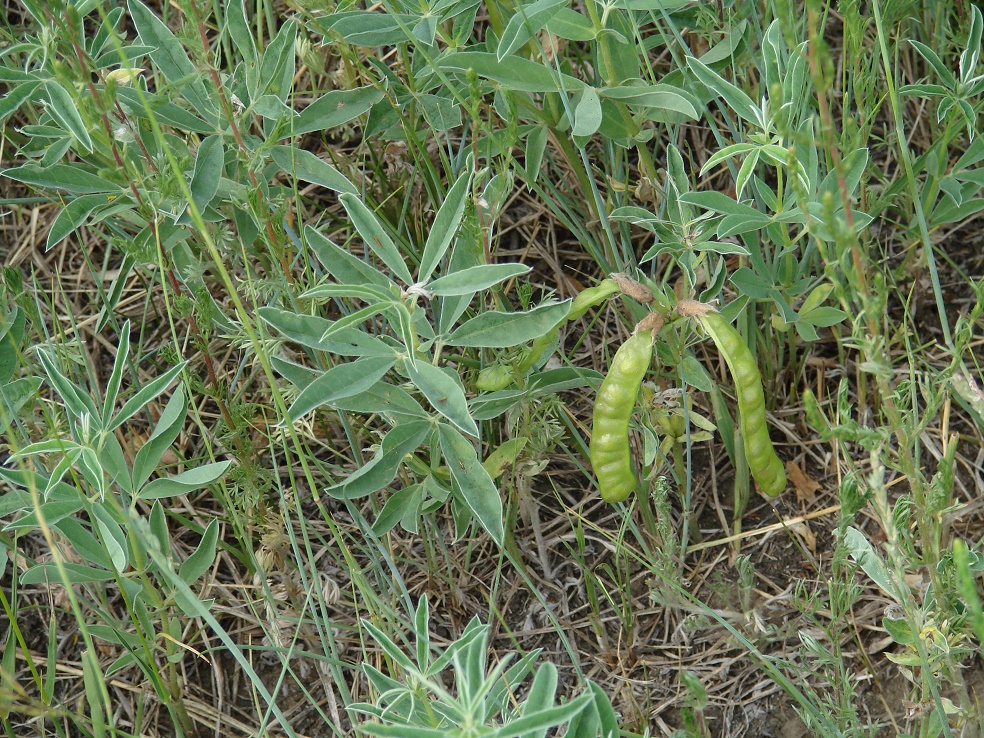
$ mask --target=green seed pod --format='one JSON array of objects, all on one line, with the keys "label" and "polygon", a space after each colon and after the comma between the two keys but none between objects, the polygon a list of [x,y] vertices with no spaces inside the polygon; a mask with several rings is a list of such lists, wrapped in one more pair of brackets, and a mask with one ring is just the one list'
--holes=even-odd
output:
[{"label": "green seed pod", "polygon": [[589,309],[600,305],[613,295],[620,292],[619,285],[612,279],[605,279],[596,286],[582,290],[573,301],[566,320],[574,320],[584,315]]},{"label": "green seed pod", "polygon": [[476,390],[485,391],[495,391],[504,389],[513,383],[513,376],[509,368],[501,364],[494,364],[485,368],[480,371],[475,383]]},{"label": "green seed pod", "polygon": [[609,371],[601,386],[594,406],[592,434],[590,444],[590,457],[602,498],[609,503],[624,501],[637,486],[636,474],[632,463],[628,437],[628,427],[640,386],[651,362],[654,338],[651,330],[634,333],[616,352]]},{"label": "green seed pod", "polygon": [[746,458],[750,472],[765,494],[774,497],[782,493],[786,486],[786,477],[783,464],[776,454],[767,428],[764,396],[761,376],[754,358],[738,332],[721,314],[709,308],[704,312],[694,309],[689,303],[680,314],[688,313],[696,317],[717,346],[728,366],[735,383]]}]

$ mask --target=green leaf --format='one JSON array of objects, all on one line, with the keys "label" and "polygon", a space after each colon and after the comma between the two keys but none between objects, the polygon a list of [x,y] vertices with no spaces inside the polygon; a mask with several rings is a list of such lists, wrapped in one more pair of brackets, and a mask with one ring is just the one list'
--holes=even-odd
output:
[{"label": "green leaf", "polygon": [[571,300],[566,300],[562,302],[548,301],[533,309],[525,312],[508,313],[491,311],[483,313],[465,322],[447,338],[446,343],[453,346],[496,348],[505,348],[519,345],[544,335],[566,318],[570,308]]},{"label": "green leaf", "polygon": [[[494,53],[471,51],[449,52],[437,62],[438,67],[444,70],[465,72],[473,68],[478,75],[499,83],[506,89],[517,91],[534,92],[551,92],[560,91],[559,78],[554,70],[542,64],[517,56],[511,56],[499,61]],[[569,92],[580,92],[586,85],[583,81],[564,74],[564,87]]]},{"label": "green leaf", "polygon": [[337,400],[333,406],[340,410],[368,414],[379,413],[385,416],[402,420],[408,417],[420,419],[431,417],[410,394],[400,387],[386,382],[380,381],[359,394]]},{"label": "green leaf", "polygon": [[37,352],[38,358],[48,377],[49,382],[65,404],[67,409],[78,418],[88,413],[96,422],[99,416],[99,412],[89,394],[62,374],[47,348],[39,348]]},{"label": "green leaf", "polygon": [[117,572],[124,572],[128,566],[129,560],[127,552],[127,543],[126,536],[119,524],[110,514],[104,505],[94,505],[90,510],[100,534],[100,542],[105,549],[112,563],[112,568]]},{"label": "green leaf", "polygon": [[275,95],[283,101],[289,92],[295,68],[294,62],[295,44],[298,28],[298,23],[292,19],[288,19],[280,28],[277,34],[267,46],[263,54],[260,67],[258,89],[259,97],[269,92]]},{"label": "green leaf", "polygon": [[687,62],[690,68],[701,83],[705,85],[710,91],[720,96],[737,115],[752,124],[758,126],[757,108],[749,96],[740,89],[726,80],[701,61],[693,57],[688,57]]},{"label": "green leaf", "polygon": [[45,83],[45,94],[47,98],[46,110],[63,129],[69,133],[88,151],[92,151],[93,147],[87,127],[80,114],[78,107],[78,101],[59,83],[53,80]]},{"label": "green leaf", "polygon": [[0,100],[0,124],[19,109],[22,104],[29,99],[41,83],[34,81],[19,84],[4,95]]},{"label": "green leaf", "polygon": [[398,44],[409,40],[404,28],[409,29],[415,25],[420,17],[410,14],[388,13],[360,10],[330,13],[327,17],[318,19],[318,23],[327,30],[337,33],[348,43],[361,46],[385,46]]},{"label": "green leaf", "polygon": [[765,280],[747,267],[742,267],[735,272],[730,279],[732,283],[740,293],[757,300],[764,300],[769,299],[774,288],[773,284]]},{"label": "green leaf", "polygon": [[[552,663],[546,662],[538,669],[531,685],[526,699],[523,705],[523,713],[534,712],[551,707],[554,703],[558,684],[557,669]],[[542,731],[537,738],[543,738],[544,733]]]},{"label": "green leaf", "polygon": [[563,7],[546,23],[546,29],[551,33],[561,38],[574,41],[591,41],[598,35],[591,21],[585,16],[570,8]]},{"label": "green leaf", "polygon": [[349,193],[343,193],[340,199],[353,224],[365,243],[395,275],[407,285],[413,285],[414,281],[399,251],[377,218],[359,198]]},{"label": "green leaf", "polygon": [[522,264],[487,264],[464,269],[442,277],[435,280],[426,286],[427,291],[437,296],[471,295],[513,277],[529,273],[531,268]]},{"label": "green leaf", "polygon": [[37,377],[27,377],[9,382],[9,377],[0,383],[0,429],[0,434],[4,434],[14,420],[19,417],[20,410],[32,399],[36,397],[42,381]]},{"label": "green leaf", "polygon": [[152,400],[165,390],[170,384],[184,369],[187,363],[183,361],[141,387],[139,391],[125,403],[109,424],[106,429],[111,431],[118,427],[127,420],[142,409]]},{"label": "green leaf", "polygon": [[959,64],[960,79],[966,84],[970,84],[976,71],[980,59],[982,32],[984,32],[984,18],[979,7],[975,5],[971,5],[972,16],[971,21],[971,27],[969,31],[965,49],[960,55]]},{"label": "green leaf", "polygon": [[112,371],[106,386],[100,420],[102,427],[107,427],[110,421],[112,412],[116,402],[129,355],[130,349],[129,335],[131,326],[130,321],[125,321],[119,332],[118,345]]},{"label": "green leaf", "polygon": [[529,734],[543,734],[547,730],[563,723],[568,723],[592,703],[592,696],[585,694],[564,704],[531,712],[524,712],[523,716],[512,720],[491,734],[491,738],[515,738]]},{"label": "green leaf", "polygon": [[571,135],[576,136],[590,136],[597,132],[602,120],[602,111],[601,102],[597,92],[593,87],[585,86],[582,91],[580,99],[574,111],[574,120]]},{"label": "green leaf", "polygon": [[259,57],[256,46],[246,13],[245,0],[229,0],[225,5],[226,29],[233,43],[245,62],[245,72],[251,92],[255,92],[255,76],[259,66]]},{"label": "green leaf", "polygon": [[67,517],[50,526],[62,534],[71,544],[77,553],[87,562],[106,569],[113,569],[113,561],[105,548],[88,529],[84,526],[74,517]]},{"label": "green leaf", "polygon": [[424,249],[418,274],[419,280],[423,282],[429,279],[443,258],[460,224],[467,201],[471,180],[471,167],[467,171],[458,177],[440,208],[429,233]]},{"label": "green leaf", "polygon": [[942,82],[944,86],[952,90],[956,85],[956,80],[948,66],[936,53],[932,48],[918,41],[909,39],[909,42],[916,50],[934,69]]},{"label": "green leaf", "polygon": [[292,146],[275,146],[271,151],[274,162],[284,171],[302,181],[316,184],[334,191],[358,195],[358,190],[344,175],[332,166],[311,152]]},{"label": "green leaf", "polygon": [[496,56],[500,62],[511,54],[528,41],[545,26],[548,21],[563,7],[567,4],[567,0],[537,0],[527,5],[516,3],[516,12],[509,20],[503,31],[496,50]]},{"label": "green leaf", "polygon": [[181,564],[178,570],[178,575],[184,582],[190,586],[209,570],[214,563],[219,529],[218,519],[213,519],[208,525],[196,550]]},{"label": "green leaf", "polygon": [[531,188],[538,178],[542,163],[543,156],[545,152],[549,132],[546,126],[537,126],[528,134],[526,145],[525,160],[524,165],[527,184]]},{"label": "green leaf", "polygon": [[336,499],[353,500],[366,496],[390,484],[407,455],[415,451],[423,442],[434,427],[429,419],[402,423],[390,430],[384,438],[375,456],[365,465],[339,483],[328,488],[324,493]]},{"label": "green leaf", "polygon": [[874,548],[862,532],[850,525],[846,530],[843,540],[851,555],[878,586],[888,595],[894,599],[898,599],[898,591],[892,577],[886,568],[880,556],[875,552]]},{"label": "green leaf", "polygon": [[2,527],[4,531],[27,530],[32,530],[37,527],[42,520],[48,525],[54,525],[64,518],[73,515],[84,507],[85,503],[80,497],[73,500],[61,500],[41,503],[37,508]]},{"label": "green leaf", "polygon": [[113,572],[79,564],[66,563],[62,565],[66,576],[65,581],[61,577],[57,565],[53,563],[45,563],[30,568],[21,576],[19,582],[23,585],[65,583],[69,584],[99,582],[112,580],[116,577]]},{"label": "green leaf", "polygon": [[463,431],[478,437],[478,427],[470,415],[464,389],[457,374],[449,374],[437,367],[425,361],[418,361],[413,365],[406,363],[405,368],[410,379],[420,390],[434,409]]},{"label": "green leaf", "polygon": [[418,484],[393,492],[387,500],[372,526],[373,533],[378,536],[384,535],[394,528],[405,516],[417,514],[423,498],[423,487]]},{"label": "green leaf", "polygon": [[446,459],[453,478],[464,500],[475,517],[498,545],[502,546],[504,539],[502,502],[497,489],[488,473],[479,461],[473,444],[454,428],[444,423],[439,425],[441,448]]},{"label": "green leaf", "polygon": [[158,122],[172,126],[182,131],[199,133],[207,135],[215,133],[215,125],[211,124],[187,110],[171,102],[164,95],[155,95],[144,92],[142,101],[133,88],[117,88],[117,96],[123,108],[130,114],[140,119],[146,120],[152,114]]},{"label": "green leaf", "polygon": [[120,185],[108,181],[80,167],[66,164],[55,164],[45,168],[32,163],[22,166],[3,170],[2,175],[11,179],[43,188],[58,189],[74,194],[105,193],[119,193],[122,189]]},{"label": "green leaf", "polygon": [[396,285],[391,279],[366,261],[339,247],[311,226],[306,226],[304,232],[308,244],[314,251],[322,265],[339,283],[352,284],[369,283],[388,290]]},{"label": "green leaf", "polygon": [[128,0],[129,15],[142,43],[155,48],[149,55],[161,72],[162,80],[179,89],[181,93],[206,120],[213,120],[216,116],[216,110],[210,99],[203,81],[204,75],[192,64],[180,42],[165,24],[145,5],[139,0]]},{"label": "green leaf", "polygon": [[134,489],[140,489],[156,469],[164,453],[172,444],[181,430],[187,414],[188,405],[183,386],[179,385],[162,412],[152,434],[137,452],[134,458],[132,476]]},{"label": "green leaf", "polygon": [[384,357],[368,357],[336,365],[322,374],[305,387],[288,410],[288,418],[292,423],[317,408],[363,392],[383,378],[396,362],[396,356],[392,354]]},{"label": "green leaf", "polygon": [[684,357],[679,367],[681,379],[686,383],[696,388],[702,392],[711,392],[713,385],[713,381],[701,363],[693,354],[688,352]]},{"label": "green leaf", "polygon": [[828,306],[822,306],[800,314],[800,319],[808,322],[817,327],[828,327],[839,323],[843,321],[848,317],[846,313],[839,309]]},{"label": "green leaf", "polygon": [[343,356],[394,356],[394,349],[379,339],[369,335],[360,330],[348,329],[331,333],[331,339],[324,339],[325,334],[332,329],[334,322],[318,316],[306,315],[268,306],[259,308],[258,313],[261,319],[292,341],[311,348]]},{"label": "green leaf", "polygon": [[367,112],[385,96],[383,90],[372,86],[350,89],[328,91],[301,111],[292,128],[292,135],[298,135],[314,131],[329,131],[350,121]]},{"label": "green leaf", "polygon": [[148,483],[137,495],[140,499],[147,500],[171,497],[193,491],[213,483],[223,476],[231,464],[230,460],[202,465],[173,476],[156,479]]},{"label": "green leaf", "polygon": [[49,231],[46,242],[45,251],[49,250],[59,243],[82,224],[94,210],[101,206],[108,204],[112,200],[107,194],[89,194],[70,200],[62,211],[57,216]]},{"label": "green leaf", "polygon": [[681,114],[694,120],[699,117],[691,101],[683,95],[673,86],[665,84],[654,84],[652,85],[626,85],[603,88],[598,91],[603,98],[614,100],[630,105],[669,111]]},{"label": "green leaf", "polygon": [[[443,132],[448,131],[461,125],[462,114],[461,106],[456,103],[453,98],[430,94],[423,94],[417,96],[421,111],[429,125],[436,131]],[[472,173],[470,167],[467,173]]]},{"label": "green leaf", "polygon": [[216,135],[207,137],[202,141],[199,147],[190,188],[193,200],[200,214],[216,197],[224,166],[224,151],[222,137]]},{"label": "green leaf", "polygon": [[746,216],[752,218],[760,218],[764,215],[757,209],[745,204],[741,203],[722,193],[713,191],[689,192],[679,194],[679,201],[687,204],[696,206],[700,208],[730,215]]},{"label": "green leaf", "polygon": [[[15,305],[7,314],[0,325],[0,388],[7,384],[12,377],[17,365],[26,323],[26,312],[21,308]],[[3,416],[0,412],[0,423],[3,423]]]}]

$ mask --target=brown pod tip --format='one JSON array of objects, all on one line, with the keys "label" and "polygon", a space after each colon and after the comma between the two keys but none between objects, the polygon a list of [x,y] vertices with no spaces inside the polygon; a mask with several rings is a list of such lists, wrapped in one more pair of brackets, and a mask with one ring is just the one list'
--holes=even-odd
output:
[{"label": "brown pod tip", "polygon": [[651,291],[642,284],[624,273],[613,273],[609,275],[612,280],[615,281],[622,293],[630,297],[639,302],[646,304],[653,302],[654,297]]},{"label": "brown pod tip", "polygon": [[654,337],[661,329],[665,322],[661,313],[656,312],[652,312],[636,324],[634,332],[651,331]]}]

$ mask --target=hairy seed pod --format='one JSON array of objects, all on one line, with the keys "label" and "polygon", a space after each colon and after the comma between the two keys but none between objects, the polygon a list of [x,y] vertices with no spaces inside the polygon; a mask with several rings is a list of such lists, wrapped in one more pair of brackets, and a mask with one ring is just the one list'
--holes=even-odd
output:
[{"label": "hairy seed pod", "polygon": [[612,273],[609,278],[616,282],[621,292],[639,302],[646,304],[653,302],[654,298],[653,294],[650,289],[626,274],[622,273]]},{"label": "hairy seed pod", "polygon": [[647,330],[633,334],[616,352],[609,371],[601,386],[594,407],[590,452],[591,463],[597,478],[600,494],[605,501],[612,503],[626,500],[637,485],[636,474],[632,463],[628,437],[628,427],[640,386],[651,362],[654,341],[652,331]]}]

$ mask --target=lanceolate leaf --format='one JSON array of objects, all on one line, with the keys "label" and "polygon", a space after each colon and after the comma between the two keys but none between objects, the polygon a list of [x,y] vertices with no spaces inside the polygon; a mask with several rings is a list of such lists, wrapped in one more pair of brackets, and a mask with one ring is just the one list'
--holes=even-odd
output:
[{"label": "lanceolate leaf", "polygon": [[438,296],[471,295],[513,277],[528,273],[531,267],[521,264],[486,264],[465,269],[437,279],[427,285],[426,290]]},{"label": "lanceolate leaf", "polygon": [[468,406],[464,391],[456,374],[452,375],[425,361],[418,361],[413,365],[406,363],[406,370],[410,379],[421,391],[435,410],[446,417],[460,429],[474,436],[478,436],[478,429],[468,410]]},{"label": "lanceolate leaf", "polygon": [[291,146],[275,146],[271,152],[273,159],[279,167],[299,180],[319,185],[337,192],[345,192],[355,195],[359,193],[356,187],[340,172],[332,166],[311,152]]},{"label": "lanceolate leaf", "polygon": [[183,562],[179,568],[178,574],[186,584],[191,585],[207,572],[214,562],[219,529],[218,520],[214,519],[208,525],[196,550]]},{"label": "lanceolate leaf", "polygon": [[748,95],[697,59],[690,56],[687,60],[690,67],[701,83],[713,92],[723,98],[728,105],[736,114],[750,123],[757,125],[759,122],[756,116],[756,106]]},{"label": "lanceolate leaf", "polygon": [[441,449],[446,459],[453,478],[465,501],[479,522],[500,546],[504,539],[502,502],[497,489],[488,473],[479,461],[474,446],[454,428],[445,424],[440,424]]},{"label": "lanceolate leaf", "polygon": [[209,99],[203,80],[204,76],[190,61],[181,43],[170,30],[148,7],[138,0],[129,0],[128,5],[130,16],[143,44],[156,48],[149,54],[161,71],[164,82],[178,86],[183,95],[207,121],[215,117],[215,108]]},{"label": "lanceolate leaf", "polygon": [[431,420],[403,422],[388,432],[375,456],[364,466],[340,483],[327,489],[326,494],[337,499],[351,500],[366,496],[384,487],[392,482],[405,457],[416,450],[424,441],[433,428]]},{"label": "lanceolate leaf", "polygon": [[314,131],[326,131],[342,125],[367,112],[383,98],[383,91],[371,86],[346,90],[334,90],[326,93],[306,107],[295,121],[291,133],[297,135]]},{"label": "lanceolate leaf", "polygon": [[200,466],[170,477],[156,479],[147,484],[138,494],[140,499],[148,500],[175,496],[196,490],[213,483],[223,476],[232,462],[224,461]]},{"label": "lanceolate leaf", "polygon": [[55,81],[51,81],[45,84],[45,94],[47,98],[47,104],[46,109],[51,116],[87,150],[92,151],[92,142],[85,124],[78,109],[78,103],[62,85]]},{"label": "lanceolate leaf", "polygon": [[28,184],[51,189],[59,189],[75,194],[100,193],[109,193],[118,192],[122,189],[120,185],[103,179],[97,175],[79,167],[65,164],[57,164],[47,167],[42,167],[32,163],[19,167],[2,170],[3,176]]},{"label": "lanceolate leaf", "polygon": [[137,452],[134,459],[132,476],[134,489],[139,489],[147,480],[157,467],[164,453],[172,444],[181,430],[187,413],[188,406],[183,387],[180,384],[164,409],[151,436]]},{"label": "lanceolate leaf", "polygon": [[354,195],[346,193],[341,196],[341,201],[359,234],[368,247],[408,286],[413,284],[413,279],[399,251],[377,218],[361,200]]},{"label": "lanceolate leaf", "polygon": [[162,375],[147,383],[132,397],[125,404],[108,425],[107,430],[112,430],[118,427],[124,422],[138,412],[149,402],[166,389],[185,367],[188,362],[181,362]]},{"label": "lanceolate leaf", "polygon": [[382,378],[396,364],[396,357],[392,355],[387,357],[368,357],[340,364],[330,369],[306,386],[288,410],[289,421],[293,422],[322,405],[331,404],[340,399],[355,395],[369,388]]},{"label": "lanceolate leaf", "polygon": [[447,345],[494,348],[502,348],[515,346],[534,339],[545,334],[565,318],[570,308],[570,299],[562,302],[548,302],[527,312],[504,313],[491,311],[483,313],[467,321],[451,334],[446,341]]},{"label": "lanceolate leaf", "polygon": [[471,177],[471,169],[462,174],[451,188],[435,219],[425,245],[418,276],[420,281],[426,281],[438,266],[459,227],[467,200]]}]

